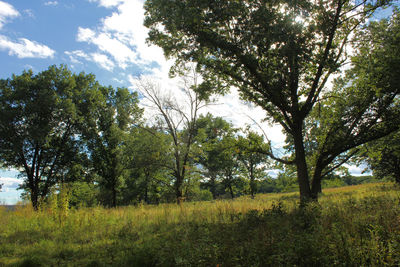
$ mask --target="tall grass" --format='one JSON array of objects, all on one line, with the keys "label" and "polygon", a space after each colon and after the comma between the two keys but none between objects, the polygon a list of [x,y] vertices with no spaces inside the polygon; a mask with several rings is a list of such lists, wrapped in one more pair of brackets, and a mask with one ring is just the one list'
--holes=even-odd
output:
[{"label": "tall grass", "polygon": [[67,266],[107,266],[111,265],[134,266],[264,266],[272,265],[303,266],[361,266],[400,265],[400,190],[390,183],[380,183],[329,189],[325,189],[318,204],[309,205],[306,209],[298,209],[298,193],[257,195],[255,199],[244,197],[232,201],[198,202],[152,206],[122,207],[114,209],[106,209],[99,207],[65,211],[53,206],[44,207],[40,212],[34,212],[29,206],[19,207],[14,212],[0,210],[0,265],[23,266]]}]

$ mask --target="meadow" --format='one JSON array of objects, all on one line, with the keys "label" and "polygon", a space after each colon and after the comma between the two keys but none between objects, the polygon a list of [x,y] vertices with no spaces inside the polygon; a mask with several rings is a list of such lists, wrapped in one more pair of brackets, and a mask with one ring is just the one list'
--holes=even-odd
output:
[{"label": "meadow", "polygon": [[0,266],[384,266],[400,266],[400,189],[392,183],[375,183],[337,188],[325,189],[318,203],[311,204],[304,208],[299,208],[298,193],[256,195],[255,200],[245,196],[231,201],[189,202],[181,204],[142,205],[107,209],[99,207],[93,208],[68,209],[52,206],[43,207],[40,212],[34,212],[30,206],[19,207],[14,211],[0,210]]}]

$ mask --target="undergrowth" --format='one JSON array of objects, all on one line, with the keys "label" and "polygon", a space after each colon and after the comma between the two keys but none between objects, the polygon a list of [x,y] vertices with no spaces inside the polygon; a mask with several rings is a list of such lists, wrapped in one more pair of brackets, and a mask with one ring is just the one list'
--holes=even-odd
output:
[{"label": "undergrowth", "polygon": [[311,204],[304,208],[299,208],[297,193],[259,195],[254,199],[245,197],[232,201],[200,202],[152,206],[123,207],[115,209],[96,208],[71,210],[67,213],[62,209],[55,207],[43,207],[40,212],[35,212],[29,207],[20,207],[15,211],[0,210],[0,265],[15,266],[218,266],[400,266],[400,190],[390,183],[384,184],[372,184],[324,190],[319,202]]}]

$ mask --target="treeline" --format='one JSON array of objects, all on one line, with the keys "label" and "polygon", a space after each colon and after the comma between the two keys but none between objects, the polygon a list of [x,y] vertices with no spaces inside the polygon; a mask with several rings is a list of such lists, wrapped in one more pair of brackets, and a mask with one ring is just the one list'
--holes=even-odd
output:
[{"label": "treeline", "polygon": [[101,86],[91,74],[74,74],[65,66],[52,66],[48,69],[35,75],[30,70],[0,82],[1,122],[1,157],[3,166],[18,168],[24,180],[22,187],[25,191],[25,197],[30,199],[35,209],[50,196],[65,190],[69,192],[71,205],[88,206],[99,204],[111,207],[143,202],[148,203],[215,199],[249,194],[253,196],[259,191],[261,180],[270,179],[267,170],[273,166],[267,155],[270,145],[263,136],[247,128],[239,129],[220,117],[215,117],[210,114],[199,115],[200,109],[209,103],[196,92],[196,77],[185,76],[181,88],[183,94],[179,101],[171,96],[163,93],[153,81],[143,80],[137,85],[143,101],[150,104],[149,110],[154,113],[150,122],[143,118],[144,109],[139,106],[139,94],[126,89]]},{"label": "treeline", "polygon": [[[191,83],[186,79],[181,88],[184,93],[179,104],[177,100],[161,92],[155,83],[147,80],[138,83],[138,89],[142,94],[142,101],[147,102],[153,109],[153,120],[146,121],[143,116],[144,109],[139,107],[139,94],[124,88],[103,87],[98,83],[93,75],[71,73],[66,66],[52,67],[35,75],[29,71],[1,82],[1,156],[3,166],[18,167],[24,180],[22,187],[25,191],[25,197],[31,200],[35,209],[51,195],[67,190],[71,206],[91,206],[99,204],[110,207],[140,203],[154,203],[179,201],[208,200],[222,198],[232,198],[247,194],[253,197],[257,193],[294,191],[298,189],[295,169],[276,165],[268,156],[272,144],[262,135],[246,127],[240,130],[221,117],[216,117],[208,113],[199,115],[199,110],[208,103],[195,92],[195,78]],[[347,174],[343,179],[333,173],[323,185],[332,186],[361,183],[361,179],[357,179]],[[281,168],[276,178],[272,178],[267,170]]]}]

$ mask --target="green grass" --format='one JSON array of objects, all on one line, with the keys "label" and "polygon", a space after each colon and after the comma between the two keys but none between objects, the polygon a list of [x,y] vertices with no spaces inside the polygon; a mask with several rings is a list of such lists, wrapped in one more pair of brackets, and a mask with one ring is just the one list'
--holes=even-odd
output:
[{"label": "green grass", "polygon": [[330,189],[326,189],[320,199],[319,204],[313,204],[304,209],[298,209],[298,193],[257,195],[255,199],[245,197],[230,201],[201,202],[185,203],[181,205],[169,204],[154,206],[123,207],[115,209],[96,208],[71,210],[67,213],[49,209],[34,213],[30,207],[21,207],[14,212],[0,211],[0,265],[21,266],[169,266],[342,266],[395,266],[400,264],[400,190],[390,183],[379,183]]}]

